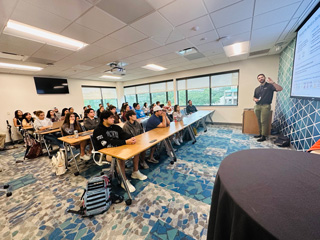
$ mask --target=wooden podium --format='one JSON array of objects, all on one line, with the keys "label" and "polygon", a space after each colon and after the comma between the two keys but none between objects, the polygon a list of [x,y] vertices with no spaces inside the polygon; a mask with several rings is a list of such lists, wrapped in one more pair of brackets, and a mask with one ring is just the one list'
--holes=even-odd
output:
[{"label": "wooden podium", "polygon": [[[259,128],[257,119],[253,109],[244,109],[243,115],[242,132],[242,133],[249,134],[254,134],[258,135],[259,133]],[[271,129],[272,111],[271,112],[269,122],[269,128],[268,133],[270,134]]]}]

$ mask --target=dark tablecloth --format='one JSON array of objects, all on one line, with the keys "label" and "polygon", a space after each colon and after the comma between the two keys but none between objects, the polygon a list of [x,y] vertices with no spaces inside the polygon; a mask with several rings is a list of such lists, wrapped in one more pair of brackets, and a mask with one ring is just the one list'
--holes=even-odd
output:
[{"label": "dark tablecloth", "polygon": [[286,150],[264,149],[257,149],[237,152],[226,157],[221,164],[215,182],[210,213],[207,240],[222,240],[226,239],[243,240],[284,239],[297,240],[320,239],[320,156],[315,154]]}]

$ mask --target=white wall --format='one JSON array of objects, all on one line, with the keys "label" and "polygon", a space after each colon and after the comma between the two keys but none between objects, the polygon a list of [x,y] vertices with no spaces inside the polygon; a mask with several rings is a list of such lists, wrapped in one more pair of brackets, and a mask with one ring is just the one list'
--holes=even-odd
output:
[{"label": "white wall", "polygon": [[[31,113],[36,110],[42,110],[46,113],[50,109],[57,107],[61,113],[63,107],[74,107],[76,113],[83,113],[83,97],[81,87],[81,85],[100,86],[111,86],[120,88],[119,92],[123,91],[122,83],[99,81],[89,81],[73,79],[68,79],[69,90],[69,94],[51,94],[41,95],[37,94],[33,77],[31,76],[18,75],[4,74],[0,74],[0,100],[2,107],[1,106],[0,123],[0,132],[7,133],[6,124],[6,119],[13,126],[14,111],[18,109],[24,112],[29,112]],[[14,140],[20,138],[15,134]],[[7,142],[9,138],[7,134]]]},{"label": "white wall", "polygon": [[[230,123],[242,123],[242,114],[244,108],[254,108],[253,96],[254,90],[259,84],[257,80],[257,74],[264,73],[268,77],[270,77],[277,82],[279,63],[279,55],[273,55],[271,56],[267,56],[229,63],[185,71],[158,76],[150,78],[128,81],[124,83],[124,86],[128,86],[132,85],[159,81],[186,77],[207,74],[235,70],[239,69],[239,93],[238,106],[226,106],[204,107],[198,109],[216,109],[213,119],[215,122]],[[272,109],[274,110],[276,100],[276,96],[275,96],[272,103]],[[176,84],[174,84],[174,91],[176,91]]]}]

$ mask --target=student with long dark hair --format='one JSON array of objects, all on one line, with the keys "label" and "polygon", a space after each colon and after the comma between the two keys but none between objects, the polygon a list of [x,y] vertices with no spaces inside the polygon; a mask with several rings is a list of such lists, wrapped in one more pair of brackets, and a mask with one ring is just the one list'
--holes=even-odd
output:
[{"label": "student with long dark hair", "polygon": [[73,113],[75,115],[77,122],[80,118],[79,116],[75,111],[74,113],[74,108],[72,107],[69,108],[69,113]]},{"label": "student with long dark hair", "polygon": [[61,115],[60,121],[64,121],[65,119],[66,114],[70,112],[69,111],[68,108],[63,108]]},{"label": "student with long dark hair", "polygon": [[142,108],[143,111],[145,115],[148,115],[149,111],[149,109],[147,105],[147,102],[145,102]]},{"label": "student with long dark hair", "polygon": [[34,120],[32,116],[29,112],[27,112],[23,114],[22,126],[25,127],[29,127],[33,126],[34,122]]},{"label": "student with long dark hair", "polygon": [[[69,135],[73,135],[75,130],[79,131],[77,132],[82,132],[82,129],[76,118],[74,113],[67,113],[63,124],[61,128],[62,132],[64,136]],[[88,141],[81,141],[80,144],[80,159],[87,161],[90,160],[91,150],[92,152],[92,148],[91,144],[89,155],[86,155],[85,152],[85,148],[88,143]]]},{"label": "student with long dark hair", "polygon": [[125,107],[124,108],[122,112],[123,112],[122,115],[122,119],[125,121],[127,121],[126,114],[126,112],[130,110],[130,106],[127,104],[123,106]]},{"label": "student with long dark hair", "polygon": [[121,122],[120,118],[119,117],[119,116],[116,111],[116,107],[112,105],[109,106],[109,111],[111,111],[113,113],[114,117],[114,124],[117,124]]},{"label": "student with long dark hair", "polygon": [[52,110],[48,110],[46,117],[47,118],[51,120],[53,122],[57,122],[59,120],[54,111]]},{"label": "student with long dark hair", "polygon": [[14,126],[19,128],[19,130],[21,129],[23,117],[23,112],[20,110],[16,110],[14,113],[15,117],[13,119]]}]

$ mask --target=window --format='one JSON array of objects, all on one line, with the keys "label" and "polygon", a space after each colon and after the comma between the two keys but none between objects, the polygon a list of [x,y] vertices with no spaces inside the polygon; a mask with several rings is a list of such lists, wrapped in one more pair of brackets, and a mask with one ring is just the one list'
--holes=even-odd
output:
[{"label": "window", "polygon": [[235,107],[238,103],[238,72],[231,72],[233,73],[228,73],[216,75],[211,76],[211,105],[235,105]]},{"label": "window", "polygon": [[192,100],[193,105],[202,105],[206,106],[210,105],[210,100],[209,81],[210,77],[208,75],[204,77],[193,78],[187,79],[187,93],[188,99]]},{"label": "window", "polygon": [[177,80],[177,84],[178,104],[181,106],[186,106],[187,100],[191,99],[194,105],[205,106],[231,105],[236,106],[238,103],[238,83],[239,71],[233,71],[231,72],[221,73],[198,77],[195,77]]},{"label": "window", "polygon": [[171,100],[172,104],[174,104],[173,80],[149,84],[145,84],[141,85],[126,87],[124,89],[124,93],[126,101],[130,104],[137,102],[141,104],[139,105],[143,105],[146,101],[148,105],[149,106],[159,100],[161,104],[165,104],[166,105],[168,100]]},{"label": "window", "polygon": [[86,86],[82,86],[82,92],[85,106],[90,105],[91,105],[92,108],[96,110],[99,109],[99,104],[103,104],[105,107],[107,102],[108,102],[113,105],[117,106],[117,99],[116,88],[110,87],[98,87]]},{"label": "window", "polygon": [[124,88],[125,101],[128,102],[129,106],[133,106],[134,105],[132,104],[137,102],[136,95],[136,87],[126,87],[128,88]]},{"label": "window", "polygon": [[117,107],[118,103],[117,102],[117,98],[116,89],[110,88],[102,88],[101,91],[102,89],[103,105],[106,108],[108,102],[111,106],[112,105]]}]

